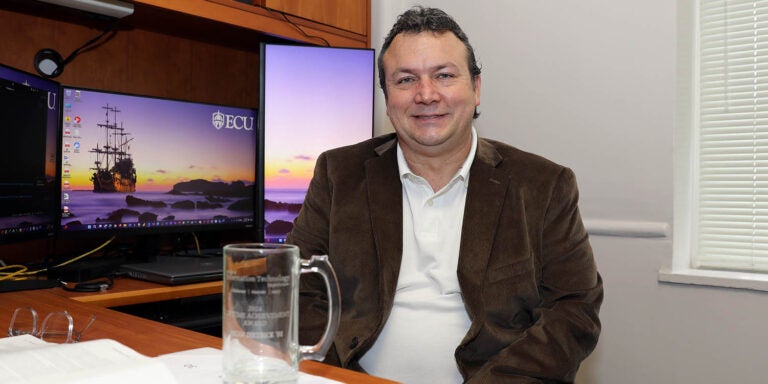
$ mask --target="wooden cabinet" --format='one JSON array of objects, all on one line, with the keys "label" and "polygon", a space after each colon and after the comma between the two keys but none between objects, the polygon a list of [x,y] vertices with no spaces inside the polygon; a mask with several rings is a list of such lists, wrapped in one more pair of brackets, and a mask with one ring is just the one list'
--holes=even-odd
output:
[{"label": "wooden cabinet", "polygon": [[333,0],[311,1],[279,0],[263,0],[265,7],[324,24],[361,35],[368,36],[370,28],[370,0]]},{"label": "wooden cabinet", "polygon": [[[80,54],[65,66],[62,74],[54,79],[65,85],[202,102],[257,108],[259,104],[259,42],[252,34],[238,46],[221,43],[203,36],[175,31],[176,35],[166,34],[163,28],[137,28],[135,24],[121,23],[114,34],[102,44]],[[3,47],[0,51],[0,63],[34,73],[33,59],[37,51],[44,48],[54,49],[65,57],[87,41],[98,35],[104,27],[102,23],[60,21],[33,13],[22,13],[0,7],[0,36],[4,36]],[[198,23],[201,32],[211,27]],[[169,17],[169,28],[178,20]]]},{"label": "wooden cabinet", "polygon": [[260,32],[268,35],[320,45],[328,45],[342,47],[356,47],[365,48],[370,47],[370,0],[341,0],[295,1],[261,0],[246,1],[230,0],[135,0],[138,15],[142,9],[152,8],[179,13],[194,18],[201,18],[232,26]]}]

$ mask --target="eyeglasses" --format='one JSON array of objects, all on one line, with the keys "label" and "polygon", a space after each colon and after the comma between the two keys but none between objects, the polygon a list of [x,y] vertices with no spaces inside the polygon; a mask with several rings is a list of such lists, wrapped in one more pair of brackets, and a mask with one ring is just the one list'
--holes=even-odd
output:
[{"label": "eyeglasses", "polygon": [[87,324],[79,331],[74,330],[74,322],[72,316],[66,311],[50,312],[43,320],[42,325],[38,331],[38,313],[33,307],[21,307],[15,309],[12,316],[8,330],[8,336],[15,336],[28,334],[37,337],[46,342],[63,343],[75,343],[79,342],[84,332],[92,325],[96,318],[93,314]]}]

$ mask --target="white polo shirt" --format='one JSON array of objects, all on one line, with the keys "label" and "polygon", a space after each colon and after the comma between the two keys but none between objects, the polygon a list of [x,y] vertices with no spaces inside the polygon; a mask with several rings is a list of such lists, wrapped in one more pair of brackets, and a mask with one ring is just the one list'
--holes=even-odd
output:
[{"label": "white polo shirt", "polygon": [[403,253],[401,267],[392,311],[377,341],[360,361],[362,367],[371,374],[409,384],[430,383],[461,383],[463,379],[457,368],[454,352],[469,328],[470,321],[464,306],[457,277],[457,269],[461,234],[470,167],[475,156],[477,144],[477,133],[472,127],[472,147],[466,160],[449,183],[436,193],[426,180],[412,173],[398,143],[397,156],[402,184],[403,204]]}]

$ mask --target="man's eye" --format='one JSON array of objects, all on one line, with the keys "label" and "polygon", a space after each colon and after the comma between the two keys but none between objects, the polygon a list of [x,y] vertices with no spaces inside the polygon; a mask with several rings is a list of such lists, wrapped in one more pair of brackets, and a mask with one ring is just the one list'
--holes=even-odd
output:
[{"label": "man's eye", "polygon": [[453,74],[449,73],[440,73],[435,76],[439,79],[451,79],[455,77]]},{"label": "man's eye", "polygon": [[405,77],[398,79],[396,82],[396,84],[406,84],[410,83],[414,81],[414,78],[412,77]]}]

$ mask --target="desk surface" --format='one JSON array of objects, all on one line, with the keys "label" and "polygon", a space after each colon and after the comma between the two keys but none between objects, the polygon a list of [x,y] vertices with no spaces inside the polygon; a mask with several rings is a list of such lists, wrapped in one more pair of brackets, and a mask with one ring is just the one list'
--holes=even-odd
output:
[{"label": "desk surface", "polygon": [[[18,307],[32,306],[43,316],[48,313],[56,311],[66,310],[73,316],[75,329],[80,330],[92,315],[96,315],[96,320],[90,328],[83,333],[82,341],[105,338],[114,339],[143,354],[152,357],[168,353],[203,347],[221,348],[222,342],[220,338],[114,311],[102,306],[71,299],[56,292],[56,289],[0,293],[0,326],[4,329],[10,322],[13,310]],[[394,382],[312,361],[302,361],[301,371],[347,383],[374,384],[394,383]],[[4,330],[0,337],[6,336]]]},{"label": "desk surface", "polygon": [[92,315],[96,315],[96,319],[92,326],[83,333],[81,341],[105,338],[114,339],[147,356],[157,356],[163,354],[202,347],[221,348],[221,339],[216,337],[122,313],[103,307],[80,302],[57,295],[49,290],[35,290],[0,293],[0,326],[5,327],[9,324],[14,308],[32,306],[42,317],[51,312],[66,310],[72,315],[75,329],[79,330],[84,326]]},{"label": "desk surface", "polygon": [[124,277],[117,277],[112,288],[105,292],[74,292],[65,290],[61,287],[50,290],[60,296],[67,297],[81,302],[94,304],[105,307],[113,307],[154,302],[222,293],[222,280],[217,281],[171,286]]}]

